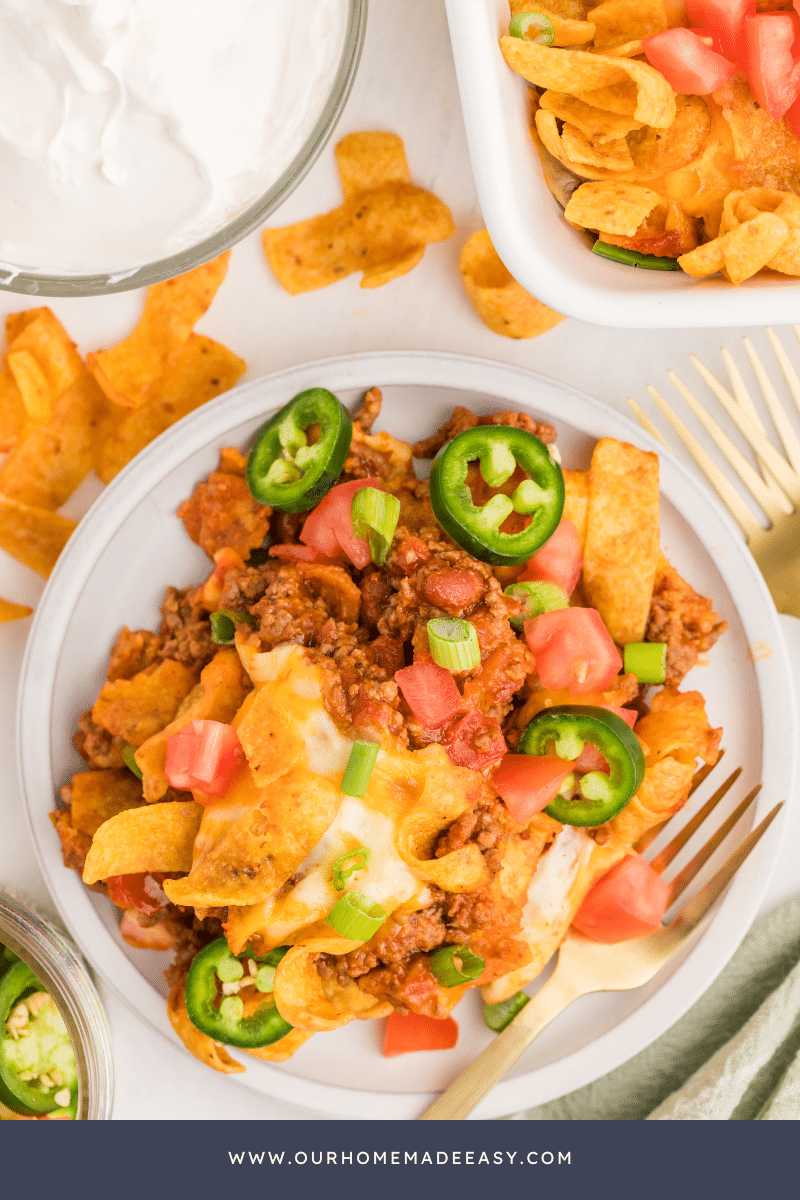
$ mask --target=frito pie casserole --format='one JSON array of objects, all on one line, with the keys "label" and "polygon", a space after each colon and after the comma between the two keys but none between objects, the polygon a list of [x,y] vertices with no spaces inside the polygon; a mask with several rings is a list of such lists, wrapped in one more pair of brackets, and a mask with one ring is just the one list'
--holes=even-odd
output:
[{"label": "frito pie casserole", "polygon": [[[467,990],[481,988],[489,1028],[501,1030],[528,1000],[521,989],[541,972],[573,922],[585,936],[613,943],[657,929],[667,906],[667,886],[634,848],[639,837],[682,807],[699,763],[715,763],[722,730],[710,728],[701,694],[679,689],[684,676],[726,628],[710,604],[679,576],[659,548],[658,456],[607,437],[596,443],[589,471],[561,469],[554,428],[516,411],[481,416],[459,407],[436,433],[413,446],[373,427],[381,407],[381,391],[370,389],[353,419],[335,396],[320,386],[296,396],[259,431],[248,458],[229,446],[177,513],[212,562],[207,579],[188,589],[167,588],[159,631],[122,629],[111,652],[107,679],[73,741],[88,765],[65,786],[53,818],[67,864],[120,909],[120,934],[130,945],[175,953],[168,970],[170,1022],[191,1052],[219,1072],[242,1071],[229,1046],[270,1061],[284,1061],[311,1036],[357,1019],[386,1018],[385,1054],[452,1046],[458,1034],[451,1012]],[[416,478],[412,458],[433,459],[430,481]]]},{"label": "frito pie casserole", "polygon": [[565,206],[565,218],[575,227],[596,233],[594,252],[623,263],[655,269],[680,269],[697,279],[721,273],[735,285],[761,272],[800,277],[800,28],[798,0],[608,0],[547,0],[544,8],[529,0],[511,0],[511,24],[499,44],[508,65],[533,85],[535,134],[542,146],[573,174],[575,187]]}]

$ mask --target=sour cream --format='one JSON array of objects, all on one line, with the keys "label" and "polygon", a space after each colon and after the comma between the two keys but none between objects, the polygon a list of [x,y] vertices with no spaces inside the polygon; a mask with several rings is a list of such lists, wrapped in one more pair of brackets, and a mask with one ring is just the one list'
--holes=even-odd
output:
[{"label": "sour cream", "polygon": [[0,260],[15,267],[70,273],[124,271],[183,250],[211,234],[264,193],[294,159],[324,107],[340,59],[347,17],[345,0],[0,0]]}]

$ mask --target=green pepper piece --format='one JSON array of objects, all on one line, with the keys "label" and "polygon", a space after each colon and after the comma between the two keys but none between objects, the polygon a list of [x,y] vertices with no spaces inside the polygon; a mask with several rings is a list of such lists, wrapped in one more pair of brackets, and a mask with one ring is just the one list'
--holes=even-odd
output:
[{"label": "green pepper piece", "polygon": [[[258,501],[281,511],[296,512],[314,508],[334,485],[341,471],[350,446],[353,425],[348,412],[331,392],[323,388],[313,388],[299,394],[260,429],[248,459],[246,475],[249,490]],[[308,445],[306,431],[312,424],[320,427],[320,437],[313,445]]]},{"label": "green pepper piece", "polygon": [[592,247],[593,253],[610,260],[618,262],[624,265],[654,270],[667,271],[676,271],[681,269],[679,263],[675,258],[645,254],[626,248],[603,242],[598,239]]},{"label": "green pepper piece", "polygon": [[576,759],[586,743],[593,745],[604,757],[610,768],[609,775],[599,771],[587,772],[579,782],[579,794],[572,799],[559,795],[543,811],[563,824],[592,827],[604,824],[624,807],[640,787],[644,777],[645,767],[644,755],[639,740],[623,719],[606,709],[594,706],[562,705],[543,710],[529,723],[519,743],[519,752],[535,755],[551,753],[568,760]]},{"label": "green pepper piece", "polygon": [[245,1049],[253,1049],[272,1044],[290,1032],[292,1026],[282,1018],[271,998],[264,1000],[250,1017],[243,1017],[243,1002],[238,995],[223,996],[218,1002],[218,982],[222,976],[232,975],[231,968],[241,964],[229,949],[226,939],[222,937],[212,942],[197,954],[192,963],[186,980],[185,995],[187,1014],[196,1028],[216,1041]]},{"label": "green pepper piece", "polygon": [[33,992],[43,991],[42,985],[33,972],[23,961],[16,961],[0,978],[0,1102],[24,1115],[51,1113],[59,1108],[54,1098],[58,1088],[45,1092],[31,1082],[21,1079],[11,1059],[10,1048],[16,1044],[6,1029],[10,1014],[15,1006]]},{"label": "green pepper piece", "polygon": [[[526,430],[505,426],[476,426],[459,434],[443,446],[433,463],[430,480],[431,503],[439,524],[462,548],[480,560],[495,565],[512,565],[527,562],[554,532],[561,518],[565,497],[563,476],[560,467],[540,440]],[[499,486],[510,478],[517,465],[529,476],[519,484],[511,497],[498,492],[481,507],[473,503],[467,480],[469,464],[479,460],[482,477],[492,486]],[[517,533],[502,532],[500,527],[511,512],[515,511],[531,517],[528,525]]]}]

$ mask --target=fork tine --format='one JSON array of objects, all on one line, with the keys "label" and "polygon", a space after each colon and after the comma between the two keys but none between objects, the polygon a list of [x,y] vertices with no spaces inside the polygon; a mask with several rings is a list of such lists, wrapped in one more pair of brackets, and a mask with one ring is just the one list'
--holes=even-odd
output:
[{"label": "fork tine", "polygon": [[[800,475],[800,444],[789,422],[769,377],[749,338],[743,337],[743,344],[776,429],[780,437],[789,460],[796,474]],[[769,330],[772,335],[773,350],[777,340],[773,332]]]},{"label": "fork tine", "polygon": [[764,530],[736,490],[721,470],[716,465],[702,446],[673,411],[661,395],[652,385],[648,385],[648,391],[677,432],[710,483],[741,527],[749,542],[753,543],[763,535]]},{"label": "fork tine", "polygon": [[642,409],[633,399],[629,397],[627,402],[641,425],[649,434],[657,439],[668,451],[672,452],[672,448]]},{"label": "fork tine", "polygon": [[[702,767],[695,771],[687,797],[689,798],[705,780],[713,769],[719,765],[725,754],[725,750],[723,747],[718,753],[716,761],[712,763],[707,763]],[[633,847],[637,853],[642,854],[656,839],[672,818],[670,817],[652,827],[640,837]]]},{"label": "fork tine", "polygon": [[674,385],[745,485],[764,510],[771,522],[779,521],[783,510],[776,502],[769,488],[721,427],[710,415],[681,379],[672,371],[668,371],[668,375]]},{"label": "fork tine", "polygon": [[800,480],[787,462],[747,414],[740,407],[732,395],[694,355],[690,355],[690,360],[708,386],[754,450],[765,462],[793,503],[800,504]]},{"label": "fork tine", "polygon": [[[721,346],[721,355],[727,370],[734,396],[739,404],[755,422],[760,430],[764,433],[764,427],[754,403],[749,394],[736,364],[727,348]],[[793,506],[762,459],[756,456],[766,483],[776,504],[786,513],[791,513]]]},{"label": "fork tine", "polygon": [[716,832],[670,883],[669,898],[668,905],[672,904],[694,878],[705,863],[720,845],[761,790],[762,784],[758,783],[723,823]]},{"label": "fork tine", "polygon": [[671,923],[669,928],[678,934],[684,936],[697,926],[719,896],[765,832],[783,806],[783,802],[779,802],[739,846],[720,869],[705,886],[685,907]]},{"label": "fork tine", "polygon": [[742,768],[738,767],[668,844],[661,851],[650,863],[651,867],[659,874],[669,865],[707,817],[726,794],[740,776]]}]

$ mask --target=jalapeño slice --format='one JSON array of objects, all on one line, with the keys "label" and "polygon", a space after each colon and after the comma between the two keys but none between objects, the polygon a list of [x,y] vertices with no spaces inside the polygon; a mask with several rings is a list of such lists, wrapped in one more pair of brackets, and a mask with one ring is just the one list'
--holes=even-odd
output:
[{"label": "jalape\u00f1o slice", "polygon": [[[299,394],[260,429],[248,459],[246,476],[249,490],[259,502],[287,512],[305,511],[316,506],[333,486],[341,471],[349,449],[352,435],[352,422],[346,409],[331,392],[323,388],[312,388]],[[312,425],[319,428],[319,439],[309,446],[307,431]]]},{"label": "jalape\u00f1o slice", "polygon": [[[564,504],[564,483],[561,469],[540,439],[526,430],[505,426],[476,426],[459,434],[443,446],[433,463],[430,480],[430,494],[433,510],[442,528],[465,550],[480,560],[495,565],[512,565],[527,562],[554,532],[561,518]],[[469,464],[478,461],[483,481],[491,488],[498,488],[508,481],[519,466],[526,475],[510,496],[497,492],[482,506],[474,505],[467,481]],[[513,511],[531,518],[526,527],[515,533],[505,533],[499,528]]]},{"label": "jalape\u00f1o slice", "polygon": [[[222,1043],[245,1049],[254,1049],[275,1043],[291,1031],[292,1026],[281,1017],[270,993],[251,1015],[244,1017],[244,1005],[241,997],[235,994],[220,997],[218,984],[232,983],[244,977],[245,968],[240,959],[231,952],[225,938],[221,937],[210,943],[197,954],[192,962],[185,985],[186,1011],[193,1025],[203,1033]],[[275,951],[262,958],[253,957],[258,964],[274,965]],[[252,981],[260,992],[256,976]]]},{"label": "jalape\u00f1o slice", "polygon": [[625,721],[605,708],[579,705],[562,705],[542,710],[528,725],[519,744],[520,752],[533,755],[552,753],[567,761],[576,761],[587,743],[600,752],[608,765],[609,773],[593,770],[586,773],[577,783],[578,790],[572,798],[559,794],[543,811],[563,824],[591,827],[602,825],[617,814],[634,795],[643,781],[645,769],[644,755],[638,739]]}]

